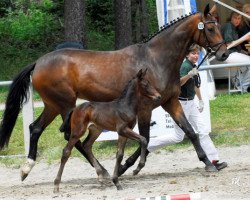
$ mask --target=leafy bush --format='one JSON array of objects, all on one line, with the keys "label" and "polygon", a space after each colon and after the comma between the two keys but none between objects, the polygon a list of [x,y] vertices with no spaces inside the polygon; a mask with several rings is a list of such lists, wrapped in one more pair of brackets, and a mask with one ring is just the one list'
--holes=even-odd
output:
[{"label": "leafy bush", "polygon": [[15,5],[15,9],[11,10],[2,18],[0,18],[0,40],[1,44],[0,49],[0,80],[10,80],[24,67],[28,64],[35,61],[39,57],[44,54],[54,49],[60,36],[60,25],[55,19],[55,15],[48,10],[53,9],[53,5],[51,0],[44,0],[41,5],[32,4],[26,12],[24,12],[19,1],[17,1]]},{"label": "leafy bush", "polygon": [[0,40],[7,40],[10,44],[15,45],[23,44],[24,42],[28,46],[32,47],[38,45],[46,40],[52,36],[53,38],[53,34],[58,28],[58,24],[57,26],[53,19],[53,16],[40,10],[35,9],[33,10],[29,10],[28,14],[23,13],[22,11],[14,12],[9,13],[8,17],[0,20]]}]

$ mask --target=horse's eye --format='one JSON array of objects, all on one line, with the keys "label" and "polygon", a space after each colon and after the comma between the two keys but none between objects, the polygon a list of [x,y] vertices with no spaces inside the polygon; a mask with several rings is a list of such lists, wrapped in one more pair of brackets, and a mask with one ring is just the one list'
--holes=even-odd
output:
[{"label": "horse's eye", "polygon": [[208,28],[207,30],[210,32],[214,32],[214,28]]}]

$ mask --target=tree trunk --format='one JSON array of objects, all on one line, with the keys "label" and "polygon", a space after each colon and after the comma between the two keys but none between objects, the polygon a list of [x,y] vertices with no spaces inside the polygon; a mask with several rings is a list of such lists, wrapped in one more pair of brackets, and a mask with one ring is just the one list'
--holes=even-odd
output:
[{"label": "tree trunk", "polygon": [[133,42],[135,43],[141,41],[146,38],[147,38],[149,33],[148,22],[148,18],[146,2],[145,0],[132,0],[132,24]]},{"label": "tree trunk", "polygon": [[131,4],[132,20],[131,18],[132,22],[132,35],[133,43],[137,43],[139,39],[140,35],[139,37],[140,31],[138,27],[140,27],[139,14],[139,0],[131,0]]},{"label": "tree trunk", "polygon": [[78,42],[84,44],[85,40],[85,33],[84,35],[85,27],[85,1],[83,0],[65,0],[64,3],[64,29],[65,41],[76,42]]},{"label": "tree trunk", "polygon": [[115,19],[115,49],[120,49],[132,44],[132,34],[131,15],[131,0],[116,0],[114,1]]},{"label": "tree trunk", "polygon": [[148,37],[149,33],[148,20],[148,16],[147,9],[146,0],[139,0],[140,17],[140,40],[142,40]]}]

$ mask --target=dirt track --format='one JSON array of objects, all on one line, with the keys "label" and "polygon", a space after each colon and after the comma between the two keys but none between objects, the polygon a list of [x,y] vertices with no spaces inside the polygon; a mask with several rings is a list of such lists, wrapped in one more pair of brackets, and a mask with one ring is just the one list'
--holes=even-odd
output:
[{"label": "dirt track", "polygon": [[[229,165],[228,168],[217,173],[208,173],[204,171],[204,165],[199,162],[193,149],[175,151],[174,153],[167,152],[153,153],[149,155],[145,168],[136,176],[132,176],[132,171],[135,167],[126,172],[120,179],[121,185],[125,188],[121,191],[117,191],[115,187],[110,183],[102,185],[98,182],[94,169],[87,163],[77,158],[70,159],[66,165],[59,194],[53,194],[53,182],[60,164],[58,163],[51,165],[41,162],[37,163],[25,181],[21,183],[19,173],[19,169],[7,168],[0,166],[0,198],[5,200],[10,199],[69,199],[74,200],[78,199],[85,200],[123,200],[128,197],[151,197],[172,194],[180,194],[192,192],[201,192],[203,200],[223,200],[250,199],[250,145],[244,145],[239,147],[230,147],[219,148],[220,155],[221,159],[227,161]],[[100,161],[112,175],[115,159],[114,155],[111,159]]]}]

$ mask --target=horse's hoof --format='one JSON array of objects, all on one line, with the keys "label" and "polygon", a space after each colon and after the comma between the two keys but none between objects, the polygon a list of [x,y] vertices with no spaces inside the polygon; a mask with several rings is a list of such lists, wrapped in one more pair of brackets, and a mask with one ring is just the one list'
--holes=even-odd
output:
[{"label": "horse's hoof", "polygon": [[210,172],[218,172],[217,168],[213,165],[208,165],[205,167],[205,171]]},{"label": "horse's hoof", "polygon": [[27,159],[26,161],[21,168],[20,174],[21,172],[21,179],[23,182],[28,175],[31,170],[34,166],[35,165],[35,161],[31,159]]},{"label": "horse's hoof", "polygon": [[28,175],[29,174],[25,174],[21,172],[21,181],[24,181],[25,179]]}]

